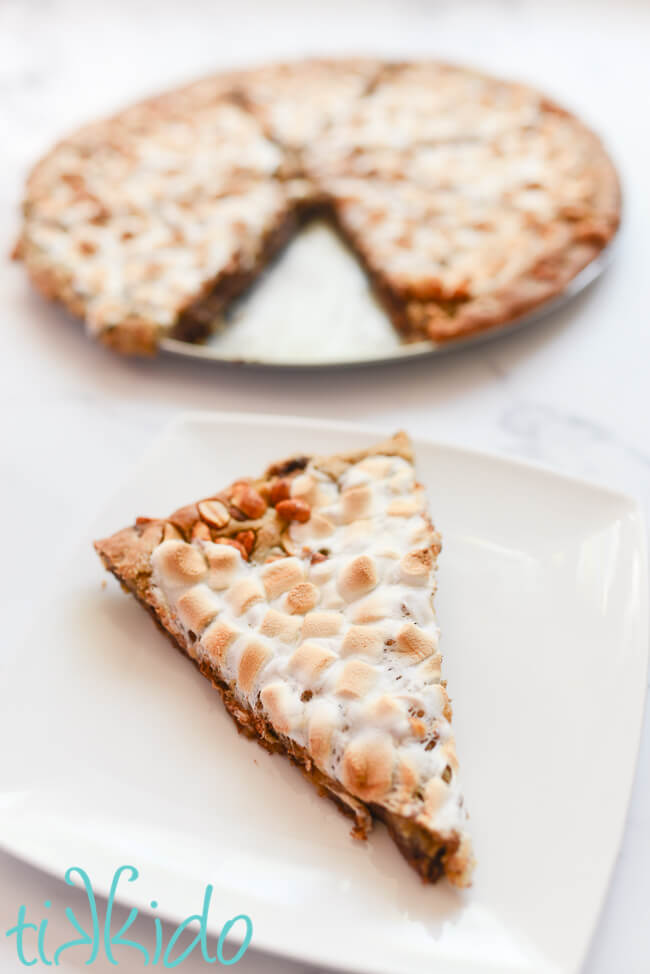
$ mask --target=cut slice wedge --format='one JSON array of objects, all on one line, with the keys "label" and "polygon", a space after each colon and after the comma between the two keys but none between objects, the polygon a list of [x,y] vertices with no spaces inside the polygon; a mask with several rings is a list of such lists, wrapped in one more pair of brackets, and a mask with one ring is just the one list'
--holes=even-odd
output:
[{"label": "cut slice wedge", "polygon": [[368,450],[326,457],[297,456],[273,465],[257,480],[243,478],[215,495],[184,507],[165,519],[138,518],[134,525],[94,544],[105,565],[151,614],[158,624],[213,683],[240,730],[272,752],[285,753],[318,788],[354,819],[353,836],[366,839],[374,817],[383,820],[403,855],[424,880],[433,882],[444,876],[459,887],[470,884],[473,861],[451,724],[451,708],[441,670],[437,625],[432,603],[440,539],[427,514],[424,488],[416,481],[410,438],[402,432]]}]

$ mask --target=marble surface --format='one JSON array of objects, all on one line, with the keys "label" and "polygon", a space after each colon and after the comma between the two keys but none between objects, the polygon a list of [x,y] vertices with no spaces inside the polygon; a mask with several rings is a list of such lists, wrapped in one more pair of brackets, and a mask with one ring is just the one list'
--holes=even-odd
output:
[{"label": "marble surface", "polygon": [[[18,222],[18,203],[27,166],[67,128],[136,97],[223,64],[313,53],[376,51],[392,55],[427,54],[467,61],[536,83],[579,112],[605,136],[621,171],[627,203],[616,261],[603,278],[567,308],[527,331],[444,359],[333,374],[278,373],[172,360],[123,361],[86,340],[79,327],[30,291],[20,267],[0,262],[0,395],[3,423],[0,475],[4,505],[3,540],[8,552],[1,594],[4,639],[0,657],[0,680],[10,680],[11,647],[20,641],[23,626],[45,594],[70,542],[119,484],[150,438],[181,408],[218,408],[355,419],[533,459],[628,491],[647,508],[650,498],[649,363],[650,359],[648,244],[650,137],[642,102],[650,87],[650,8],[643,2],[496,0],[450,2],[419,0],[334,0],[306,5],[290,0],[184,0],[105,0],[0,0],[0,138],[3,160],[0,188],[0,252],[8,253]],[[650,929],[646,914],[650,885],[650,729],[646,721],[637,776],[622,849],[584,970],[586,974],[645,973],[650,963]],[[43,900],[70,902],[66,886],[0,853],[0,930],[10,927],[22,902],[42,913]],[[307,966],[251,953],[237,966],[243,974],[307,974]],[[13,945],[0,936],[0,969],[21,971]],[[53,552],[49,570],[33,572],[38,551]],[[190,974],[202,965],[188,960],[182,968]]]}]

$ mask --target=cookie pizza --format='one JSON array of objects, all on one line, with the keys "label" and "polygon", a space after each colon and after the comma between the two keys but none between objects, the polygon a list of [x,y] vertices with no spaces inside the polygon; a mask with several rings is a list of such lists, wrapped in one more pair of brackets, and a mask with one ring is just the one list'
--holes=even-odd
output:
[{"label": "cookie pizza", "polygon": [[243,292],[305,220],[316,215],[328,219],[356,253],[388,315],[405,340],[445,341],[502,325],[560,294],[611,240],[619,224],[620,196],[616,171],[596,135],[564,109],[530,87],[438,62],[389,63],[368,59],[306,61],[219,74],[143,102],[68,136],[38,163],[27,180],[23,226],[16,249],[36,287],[84,319],[89,333],[120,353],[151,354],[164,336],[199,343],[215,329],[232,299]]}]

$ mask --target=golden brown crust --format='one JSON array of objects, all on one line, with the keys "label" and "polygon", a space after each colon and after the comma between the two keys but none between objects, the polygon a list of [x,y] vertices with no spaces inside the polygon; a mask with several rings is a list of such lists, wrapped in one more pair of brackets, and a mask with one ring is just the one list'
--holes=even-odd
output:
[{"label": "golden brown crust", "polygon": [[[435,63],[386,64],[370,59],[314,60],[215,75],[145,101],[63,140],[35,166],[27,181],[24,225],[14,256],[23,260],[36,287],[48,298],[62,302],[73,314],[85,318],[93,335],[122,354],[152,354],[165,334],[191,342],[206,339],[228,302],[250,284],[307,213],[317,211],[332,220],[357,253],[393,323],[407,341],[427,338],[439,343],[509,323],[561,293],[613,238],[620,220],[621,199],[617,174],[599,139],[568,112],[524,86],[502,82],[476,72]],[[389,187],[425,187],[413,226],[437,230],[438,189],[449,192],[450,171],[440,183],[423,180],[412,160],[414,146],[445,145],[414,129],[405,147],[394,148],[389,137],[363,132],[363,108],[386,89],[421,72],[420,91],[466,78],[496,92],[494,107],[498,123],[499,99],[511,94],[515,115],[528,100],[535,105],[536,120],[522,120],[519,132],[544,128],[559,119],[564,140],[578,147],[576,161],[562,176],[570,191],[553,211],[525,211],[532,223],[499,244],[509,268],[513,252],[528,247],[521,267],[485,283],[485,266],[476,287],[471,265],[463,278],[464,256],[473,246],[448,240],[441,262],[427,256],[420,242],[409,243],[410,229],[387,242],[374,237],[375,203],[362,200],[369,185],[388,179],[388,216],[392,220],[398,207]],[[176,132],[187,126],[195,133],[176,152],[169,172],[149,172],[137,153],[160,140],[164,153],[173,142]],[[217,134],[202,152],[214,160],[215,176],[204,186],[200,170],[190,172],[196,138],[213,129]],[[501,216],[506,223],[513,213],[511,193],[540,190],[537,182],[518,177],[505,188]],[[175,208],[171,225],[160,221],[151,201],[161,195]],[[349,178],[356,180],[363,220],[349,217]],[[113,168],[109,177],[90,165],[104,152]],[[529,151],[495,145],[508,163]],[[467,223],[460,226],[470,237],[482,221],[468,210]],[[430,109],[427,120],[457,111],[450,105]],[[462,188],[452,187],[463,207],[473,196]],[[403,256],[416,261],[404,278],[399,269]],[[194,240],[197,225],[208,227],[204,236]],[[217,255],[210,247],[215,239],[224,240]],[[462,254],[457,273],[447,268]],[[551,171],[555,165],[552,153],[544,163]],[[140,234],[144,245],[134,248]]]}]

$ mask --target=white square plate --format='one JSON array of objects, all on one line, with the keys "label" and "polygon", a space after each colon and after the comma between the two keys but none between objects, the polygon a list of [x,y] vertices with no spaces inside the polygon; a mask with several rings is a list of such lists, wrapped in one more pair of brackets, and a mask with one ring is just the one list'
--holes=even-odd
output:
[{"label": "white square plate", "polygon": [[347,822],[287,763],[238,736],[214,691],[153,626],[144,612],[106,577],[90,542],[132,521],[136,514],[161,515],[290,453],[340,451],[362,446],[387,433],[340,424],[241,415],[189,414],[176,422],[160,437],[78,549],[0,692],[0,735],[4,741],[20,739],[20,748],[5,748],[0,779],[0,842],[6,849],[60,876],[71,865],[82,865],[105,894],[117,864],[137,864],[142,878],[123,889],[123,900],[146,910],[154,895],[161,914],[180,920],[199,909],[207,882],[215,886],[209,928],[217,933],[225,920],[243,911],[254,920],[253,945],[332,967],[380,974],[574,972],[585,954],[621,838],[640,734],[647,661],[647,579],[644,526],[635,503],[621,495],[523,464],[424,441],[416,442],[418,471],[427,488],[433,517],[443,536],[437,603],[462,772],[478,861],[474,888],[463,894],[447,886],[423,887],[379,826],[367,845],[349,839]]}]

